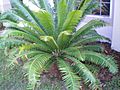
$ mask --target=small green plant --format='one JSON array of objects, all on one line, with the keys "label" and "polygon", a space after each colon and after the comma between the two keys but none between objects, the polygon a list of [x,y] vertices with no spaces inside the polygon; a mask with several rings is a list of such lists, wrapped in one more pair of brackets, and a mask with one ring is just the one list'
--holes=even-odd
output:
[{"label": "small green plant", "polygon": [[[94,69],[96,69],[97,65],[108,68],[110,72],[115,73],[118,71],[117,66],[114,61],[115,60],[111,57],[100,53],[104,50],[101,46],[97,45],[92,45],[89,43],[104,39],[104,41],[108,39],[104,37],[99,35],[95,30],[97,28],[102,27],[107,25],[104,21],[100,20],[92,20],[83,26],[78,30],[75,29],[78,24],[84,17],[87,14],[97,7],[96,0],[82,0],[77,8],[75,8],[75,0],[54,0],[54,6],[52,9],[50,6],[46,1],[47,0],[29,0],[38,7],[38,10],[33,11],[31,10],[25,5],[18,0],[11,0],[11,4],[14,8],[7,12],[3,13],[1,17],[0,18],[1,21],[5,22],[9,22],[10,25],[6,28],[6,31],[3,37],[1,37],[0,46],[0,48],[5,48],[7,47],[9,51],[9,55],[11,58],[11,62],[7,65],[10,66],[15,64],[19,64],[23,65],[24,69],[26,70],[29,83],[28,84],[29,88],[27,89],[35,89],[39,83],[41,76],[42,72],[44,71],[48,71],[50,67],[54,64],[58,67],[56,69],[60,71],[60,75],[66,86],[68,90],[78,90],[82,87],[79,85],[81,85],[80,81],[84,82],[85,84],[90,86],[93,90],[99,87],[99,82],[94,74]],[[22,58],[19,61],[18,58]]]}]

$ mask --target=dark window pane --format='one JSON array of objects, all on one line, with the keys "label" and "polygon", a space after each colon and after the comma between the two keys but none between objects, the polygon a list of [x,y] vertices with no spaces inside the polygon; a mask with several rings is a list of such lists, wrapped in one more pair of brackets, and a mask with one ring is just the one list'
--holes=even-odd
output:
[{"label": "dark window pane", "polygon": [[101,15],[105,15],[109,16],[110,14],[110,4],[106,4],[105,3],[101,4],[104,6],[102,6]]},{"label": "dark window pane", "polygon": [[102,2],[110,2],[110,0],[102,0]]},{"label": "dark window pane", "polygon": [[100,15],[100,6],[99,8],[93,11],[92,14],[95,15]]}]

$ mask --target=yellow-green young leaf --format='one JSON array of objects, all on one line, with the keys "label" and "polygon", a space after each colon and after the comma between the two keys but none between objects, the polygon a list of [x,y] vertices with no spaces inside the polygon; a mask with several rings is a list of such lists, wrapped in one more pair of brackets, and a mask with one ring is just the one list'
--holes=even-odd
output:
[{"label": "yellow-green young leaf", "polygon": [[59,46],[60,49],[63,49],[69,45],[70,37],[72,36],[71,31],[64,31],[60,33],[58,37],[57,42]]},{"label": "yellow-green young leaf", "polygon": [[67,3],[66,0],[60,0],[58,3],[57,7],[57,11],[58,25],[58,31],[60,32],[62,28],[63,24],[64,23],[67,16],[67,11],[68,11],[67,7]]},{"label": "yellow-green young leaf", "polygon": [[62,30],[64,31],[65,30],[74,30],[77,25],[79,22],[83,14],[84,13],[80,10],[73,10],[75,11],[71,11],[68,15],[67,18],[64,23],[63,26]]},{"label": "yellow-green young leaf", "polygon": [[49,36],[40,36],[40,39],[46,43],[50,48],[51,49],[53,50],[58,49],[58,46],[56,42],[53,37]]},{"label": "yellow-green young leaf", "polygon": [[38,19],[40,23],[41,23],[45,30],[44,31],[48,34],[46,35],[51,35],[49,36],[53,35],[54,28],[54,24],[52,16],[50,13],[44,10],[42,10],[40,9],[39,11],[35,12],[34,13]]}]

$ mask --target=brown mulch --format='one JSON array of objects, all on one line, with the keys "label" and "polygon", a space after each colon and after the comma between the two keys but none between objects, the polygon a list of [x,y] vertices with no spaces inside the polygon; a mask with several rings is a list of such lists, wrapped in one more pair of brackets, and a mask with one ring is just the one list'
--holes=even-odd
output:
[{"label": "brown mulch", "polygon": [[[116,61],[118,65],[119,70],[117,74],[115,75],[120,75],[120,52],[118,52],[114,50],[111,49],[111,44],[109,43],[98,43],[100,44],[105,48],[104,53],[107,55],[113,56]],[[99,76],[98,76],[100,80],[103,87],[104,87],[106,81],[111,80],[113,76],[116,76],[112,74],[106,69],[101,68],[100,73],[99,71]]]},{"label": "brown mulch", "polygon": [[119,73],[120,71],[120,52],[118,52],[114,50],[111,49],[111,44],[107,43],[103,43],[103,45],[105,48],[105,54],[113,56],[117,62],[117,63],[119,67]]}]

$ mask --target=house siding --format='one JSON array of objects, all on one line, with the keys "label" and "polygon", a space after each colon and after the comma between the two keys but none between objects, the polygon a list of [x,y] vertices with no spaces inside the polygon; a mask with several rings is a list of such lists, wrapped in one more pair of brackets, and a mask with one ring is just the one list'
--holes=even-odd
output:
[{"label": "house siding", "polygon": [[114,16],[113,27],[113,31],[112,36],[113,34],[112,39],[112,48],[117,51],[120,52],[120,0],[115,0],[114,5]]}]

